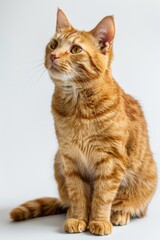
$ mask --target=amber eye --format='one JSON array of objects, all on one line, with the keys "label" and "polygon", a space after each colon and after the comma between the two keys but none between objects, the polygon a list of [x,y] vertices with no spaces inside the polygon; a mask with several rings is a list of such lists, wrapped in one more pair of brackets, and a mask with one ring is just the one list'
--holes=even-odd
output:
[{"label": "amber eye", "polygon": [[58,45],[58,44],[57,40],[53,39],[50,44],[51,49],[55,49]]},{"label": "amber eye", "polygon": [[72,47],[70,51],[72,54],[77,54],[81,52],[82,50],[83,49],[79,46],[76,45],[72,46]]}]

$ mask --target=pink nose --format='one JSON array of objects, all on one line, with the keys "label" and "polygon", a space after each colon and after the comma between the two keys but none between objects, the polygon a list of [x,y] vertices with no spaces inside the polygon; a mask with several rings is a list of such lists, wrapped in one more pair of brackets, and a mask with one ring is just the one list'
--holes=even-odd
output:
[{"label": "pink nose", "polygon": [[50,58],[53,62],[54,60],[60,58],[54,54],[52,54],[51,53]]}]

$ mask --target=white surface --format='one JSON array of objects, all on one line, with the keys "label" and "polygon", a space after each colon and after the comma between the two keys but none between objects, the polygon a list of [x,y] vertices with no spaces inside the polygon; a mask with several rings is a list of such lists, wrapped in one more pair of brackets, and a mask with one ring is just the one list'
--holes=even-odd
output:
[{"label": "white surface", "polygon": [[[160,138],[160,111],[159,107],[160,99],[160,69],[159,65],[160,47],[160,0],[123,0],[119,1],[111,0],[78,1],[72,0],[68,1],[44,0],[16,0],[12,1],[6,0],[0,0],[0,7],[0,78],[0,236],[0,240],[39,239],[81,239],[98,238],[88,233],[72,235],[63,233],[63,215],[47,217],[14,224],[9,221],[8,214],[9,210],[24,201],[43,196],[57,196],[57,189],[55,181],[52,177],[52,164],[57,145],[50,108],[51,97],[53,90],[53,85],[49,79],[46,71],[41,78],[40,62],[43,58],[45,45],[54,33],[57,6],[63,9],[73,25],[77,28],[89,30],[97,24],[105,15],[114,14],[117,29],[114,49],[115,57],[113,64],[113,75],[123,88],[138,99],[143,107],[148,124],[151,145],[158,167],[160,156],[159,146]],[[158,186],[157,193],[151,204],[146,218],[133,220],[129,225],[122,227],[114,227],[112,235],[100,238],[130,240],[134,239],[157,240],[160,236],[159,228],[160,224],[160,191]]]}]

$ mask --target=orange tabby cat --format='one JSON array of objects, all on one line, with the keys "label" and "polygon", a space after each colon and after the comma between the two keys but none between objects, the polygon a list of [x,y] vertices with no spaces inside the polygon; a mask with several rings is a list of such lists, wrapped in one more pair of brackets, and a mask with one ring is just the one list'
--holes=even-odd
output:
[{"label": "orange tabby cat", "polygon": [[60,198],[43,198],[27,202],[12,210],[10,215],[13,220],[18,221],[36,217],[59,213],[67,211],[67,218],[64,224],[65,231],[72,233],[85,231],[88,227],[91,233],[99,235],[110,234],[112,231],[112,224],[119,225],[123,225],[129,222],[131,217],[141,217],[145,215],[149,203],[155,191],[157,180],[157,172],[150,148],[146,124],[143,113],[140,106],[136,100],[124,92],[120,86],[116,83],[112,76],[110,66],[112,58],[112,48],[115,32],[114,19],[110,16],[103,18],[101,22],[92,30],[88,32],[75,30],[70,24],[63,12],[59,9],[57,13],[57,20],[56,33],[47,46],[46,51],[45,65],[55,85],[55,90],[52,101],[52,109],[59,146],[55,159],[54,167]]}]

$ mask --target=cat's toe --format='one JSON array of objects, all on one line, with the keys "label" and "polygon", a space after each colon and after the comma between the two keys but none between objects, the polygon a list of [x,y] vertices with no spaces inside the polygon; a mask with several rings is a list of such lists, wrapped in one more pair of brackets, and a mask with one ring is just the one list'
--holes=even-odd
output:
[{"label": "cat's toe", "polygon": [[126,213],[121,211],[116,211],[118,212],[113,212],[111,216],[111,220],[112,224],[117,225],[122,225],[120,226],[128,224],[130,221],[130,213]]},{"label": "cat's toe", "polygon": [[89,225],[89,230],[92,234],[99,235],[106,235],[111,234],[112,230],[112,224],[108,221],[91,221]]},{"label": "cat's toe", "polygon": [[65,219],[64,225],[64,229],[66,232],[73,233],[78,233],[86,231],[87,227],[87,225],[85,221],[80,219],[67,219],[66,221]]}]

